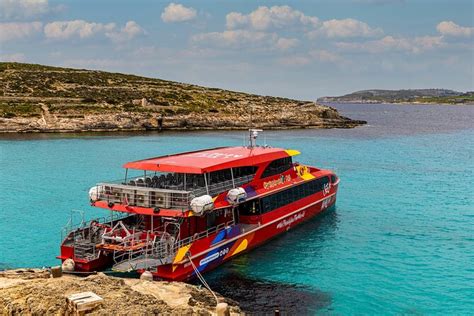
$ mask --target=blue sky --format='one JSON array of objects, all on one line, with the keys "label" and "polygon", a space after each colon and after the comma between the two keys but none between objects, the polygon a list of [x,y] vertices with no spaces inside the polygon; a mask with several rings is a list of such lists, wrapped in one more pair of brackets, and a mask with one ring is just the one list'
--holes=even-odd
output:
[{"label": "blue sky", "polygon": [[58,1],[50,0],[0,0],[0,60],[25,62],[122,72],[234,90],[309,100],[322,96],[343,94],[362,89],[447,88],[463,91],[474,90],[473,68],[474,60],[474,17],[472,0],[382,0],[244,1],[214,0],[193,1],[107,0]]}]

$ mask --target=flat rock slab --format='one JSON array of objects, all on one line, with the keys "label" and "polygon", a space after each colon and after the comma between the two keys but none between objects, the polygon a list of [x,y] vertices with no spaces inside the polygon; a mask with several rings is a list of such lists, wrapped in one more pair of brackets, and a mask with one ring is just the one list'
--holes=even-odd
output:
[{"label": "flat rock slab", "polygon": [[[48,270],[23,270],[19,272],[12,270],[0,272],[0,315],[34,314],[39,315],[70,315],[72,308],[68,305],[75,301],[86,303],[90,302],[93,309],[86,311],[87,315],[154,315],[158,314],[171,315],[215,315],[215,300],[208,291],[189,284],[177,282],[154,282],[113,277],[100,273],[83,278],[71,275],[64,275],[58,278],[51,278]],[[231,308],[231,314],[236,315],[242,313],[236,302],[225,299]],[[83,298],[86,292],[90,299]],[[79,312],[79,305],[75,310]],[[100,301],[99,305],[93,303]],[[103,300],[98,300],[96,296]]]}]

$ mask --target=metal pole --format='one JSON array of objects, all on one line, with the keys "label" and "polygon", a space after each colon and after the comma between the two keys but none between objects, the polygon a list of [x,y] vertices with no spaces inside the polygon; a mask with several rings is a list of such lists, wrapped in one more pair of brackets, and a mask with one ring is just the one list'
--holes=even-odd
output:
[{"label": "metal pole", "polygon": [[209,191],[208,186],[206,174],[203,174],[204,178],[205,184],[207,195],[209,195]]},{"label": "metal pole", "polygon": [[231,172],[231,176],[232,180],[233,188],[235,188],[235,184],[233,172],[233,168],[230,169]]},{"label": "metal pole", "polygon": [[125,185],[127,183],[128,173],[128,169],[127,167],[125,174],[125,181],[124,179]]}]

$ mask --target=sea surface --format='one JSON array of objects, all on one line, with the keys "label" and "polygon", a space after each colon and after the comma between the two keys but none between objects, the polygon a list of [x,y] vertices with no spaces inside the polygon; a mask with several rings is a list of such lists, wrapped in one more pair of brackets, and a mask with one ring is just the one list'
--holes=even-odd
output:
[{"label": "sea surface", "polygon": [[[353,129],[268,131],[260,139],[260,143],[301,150],[298,161],[335,170],[341,179],[336,209],[292,230],[267,244],[241,256],[205,275],[214,289],[240,302],[245,311],[270,314],[277,308],[289,314],[305,314],[474,315],[474,106],[335,105],[343,115],[368,121],[368,125]],[[62,228],[70,218],[71,210],[82,210],[87,218],[107,215],[106,211],[89,207],[87,192],[98,181],[120,179],[123,175],[122,163],[132,160],[207,147],[244,144],[245,132],[142,133],[141,134],[70,134],[12,135],[0,137],[0,269],[12,267],[38,267],[56,265]]]}]

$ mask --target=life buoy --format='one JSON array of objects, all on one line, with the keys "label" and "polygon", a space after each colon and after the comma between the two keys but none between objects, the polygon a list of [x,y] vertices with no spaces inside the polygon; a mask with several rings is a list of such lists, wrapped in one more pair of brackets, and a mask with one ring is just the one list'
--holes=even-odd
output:
[{"label": "life buoy", "polygon": [[305,173],[305,167],[303,166],[301,166],[299,172],[300,176],[303,176]]}]

